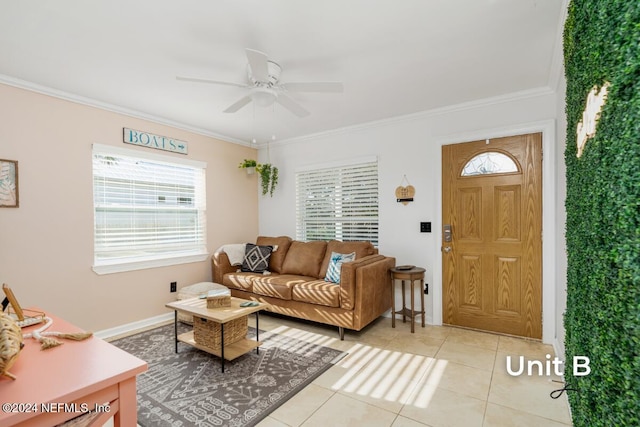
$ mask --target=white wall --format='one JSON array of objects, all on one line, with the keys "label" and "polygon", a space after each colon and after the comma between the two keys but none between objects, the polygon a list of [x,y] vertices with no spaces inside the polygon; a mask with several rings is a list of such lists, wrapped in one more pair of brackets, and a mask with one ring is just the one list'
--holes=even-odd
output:
[{"label": "white wall", "polygon": [[[557,126],[557,140],[562,142],[558,144],[556,153],[558,169],[557,178],[557,235],[558,233],[557,244],[556,285],[556,338],[554,344],[557,356],[564,357],[565,348],[564,344],[565,332],[563,320],[566,309],[567,293],[567,259],[565,233],[566,227],[566,211],[565,207],[566,193],[566,165],[564,159],[564,153],[566,146],[567,124],[566,115],[558,113]],[[563,72],[558,85],[556,99],[558,112],[564,112],[566,103],[565,99],[566,93],[566,80]]]},{"label": "white wall", "polygon": [[[295,237],[295,172],[297,167],[324,163],[366,156],[377,156],[379,161],[380,217],[379,253],[396,257],[398,264],[411,264],[426,267],[425,281],[430,284],[430,292],[426,299],[428,323],[440,324],[442,319],[441,304],[441,145],[515,134],[543,131],[543,148],[553,148],[544,154],[544,177],[554,177],[556,172],[556,159],[554,122],[559,112],[556,95],[547,90],[522,94],[515,94],[505,98],[488,100],[481,104],[472,104],[354,127],[296,140],[272,143],[269,149],[269,160],[280,169],[280,184],[273,197],[260,197],[259,232],[264,235],[287,235]],[[551,342],[555,335],[555,292],[544,291],[545,322],[549,321],[543,334],[544,342]],[[416,188],[415,201],[405,206],[396,202],[394,193],[405,175],[410,183]],[[547,194],[543,210],[555,204],[555,182],[543,182],[543,190]],[[549,271],[550,260],[543,275],[543,289],[554,289],[555,271]],[[550,230],[554,230],[556,211],[544,213],[543,224]],[[419,233],[419,221],[432,221],[432,233]],[[550,257],[555,251],[555,235],[549,236],[545,233],[545,241],[552,244],[547,252]],[[259,154],[259,161],[267,161],[267,149],[262,147]]]}]

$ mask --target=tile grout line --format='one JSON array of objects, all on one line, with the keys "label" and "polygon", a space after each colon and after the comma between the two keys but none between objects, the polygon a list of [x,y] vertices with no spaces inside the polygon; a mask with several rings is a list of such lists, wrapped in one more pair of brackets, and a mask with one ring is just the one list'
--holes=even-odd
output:
[{"label": "tile grout line", "polygon": [[490,396],[493,385],[493,380],[495,372],[498,354],[498,349],[500,346],[500,336],[498,339],[498,343],[496,347],[495,355],[493,363],[493,367],[491,371],[491,375],[489,385],[485,402],[485,408],[482,419],[482,425],[483,427],[486,421],[486,420],[489,402],[489,396]]},{"label": "tile grout line", "polygon": [[[413,389],[407,394],[410,396],[419,391],[416,389],[420,386],[422,378],[429,374],[430,370],[428,368],[418,379]],[[433,356],[433,362],[431,363],[436,363],[437,355],[446,341],[449,336],[447,333],[447,337],[444,338],[441,343],[438,347],[438,349]],[[413,418],[409,417],[404,417],[416,422],[425,426],[426,427],[431,427],[431,426]],[[407,404],[403,403],[396,417],[397,420],[403,410]],[[424,356],[427,357],[432,357],[430,356]],[[394,421],[395,423],[395,418]]]}]

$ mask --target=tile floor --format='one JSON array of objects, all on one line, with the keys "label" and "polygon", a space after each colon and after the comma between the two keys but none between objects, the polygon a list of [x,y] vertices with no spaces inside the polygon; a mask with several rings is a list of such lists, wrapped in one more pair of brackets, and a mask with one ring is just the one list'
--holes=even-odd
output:
[{"label": "tile floor", "polygon": [[543,376],[512,376],[507,373],[506,356],[512,355],[511,370],[519,370],[519,357],[545,362],[547,354],[554,358],[553,347],[527,340],[442,326],[416,327],[415,335],[410,333],[410,325],[396,320],[396,328],[391,328],[391,318],[381,318],[360,332],[346,331],[344,342],[339,340],[336,328],[266,315],[260,316],[260,328],[273,331],[349,352],[347,356],[261,422],[258,427],[311,426],[388,426],[399,427],[484,426],[565,427],[571,424],[566,394],[554,401],[548,394],[563,385],[554,381],[562,378]]},{"label": "tile floor", "polygon": [[403,427],[497,427],[569,427],[571,422],[566,394],[555,400],[550,398],[550,392],[562,387],[557,376],[509,376],[506,367],[506,356],[513,356],[512,370],[519,370],[519,355],[528,360],[546,361],[547,354],[554,358],[553,347],[533,341],[443,326],[417,326],[414,334],[410,334],[410,325],[398,319],[393,329],[390,318],[380,318],[360,332],[346,331],[344,341],[339,340],[337,328],[268,315],[260,315],[260,328],[348,352],[347,356],[259,423],[258,427],[330,426]]}]

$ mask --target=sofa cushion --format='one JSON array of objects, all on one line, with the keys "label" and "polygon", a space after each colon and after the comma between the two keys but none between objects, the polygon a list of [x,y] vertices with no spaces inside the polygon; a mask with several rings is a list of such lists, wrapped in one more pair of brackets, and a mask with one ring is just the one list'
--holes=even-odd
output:
[{"label": "sofa cushion", "polygon": [[321,263],[325,255],[325,251],[328,244],[324,241],[313,241],[307,242],[293,241],[287,253],[283,266],[282,273],[289,274],[307,276],[315,278],[325,277],[319,275]]},{"label": "sofa cushion", "polygon": [[328,266],[330,262],[332,252],[347,254],[353,252],[356,254],[355,258],[356,260],[373,254],[377,254],[377,250],[370,241],[352,241],[344,242],[336,240],[332,240],[327,243],[326,253],[322,262],[318,277],[326,277]]},{"label": "sofa cushion", "polygon": [[267,245],[255,245],[248,242],[245,246],[245,253],[241,268],[241,272],[247,272],[262,273],[269,269],[269,261],[273,250],[273,246]]},{"label": "sofa cushion", "polygon": [[271,254],[269,265],[269,271],[276,273],[281,273],[283,264],[287,253],[291,244],[292,240],[290,237],[286,236],[275,237],[259,236],[256,241],[256,245],[266,245],[273,246],[274,250]]},{"label": "sofa cushion", "polygon": [[340,283],[341,271],[341,267],[344,262],[350,262],[354,260],[356,255],[354,251],[348,254],[344,254],[333,252],[332,251],[330,260],[324,280],[329,282],[336,283]]},{"label": "sofa cushion", "polygon": [[283,275],[271,275],[256,277],[253,281],[253,293],[261,295],[273,297],[285,300],[292,300],[292,288],[296,285],[310,280],[314,280],[314,278],[303,276],[281,274]]},{"label": "sofa cushion", "polygon": [[222,284],[229,288],[237,289],[242,290],[249,292],[253,292],[253,280],[257,277],[263,277],[263,275],[261,274],[245,272],[239,272],[235,273],[228,273],[224,275],[222,280]]},{"label": "sofa cushion", "polygon": [[292,299],[296,301],[332,307],[340,307],[340,287],[333,283],[319,279],[301,283],[295,285],[292,290]]}]

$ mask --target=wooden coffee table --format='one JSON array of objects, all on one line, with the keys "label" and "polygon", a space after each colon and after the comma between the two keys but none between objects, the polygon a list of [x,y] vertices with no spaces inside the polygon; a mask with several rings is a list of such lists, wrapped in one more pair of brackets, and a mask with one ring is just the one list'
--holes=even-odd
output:
[{"label": "wooden coffee table", "polygon": [[[231,305],[227,307],[207,308],[207,299],[193,298],[167,303],[165,306],[174,310],[175,351],[178,352],[178,342],[182,342],[221,358],[221,369],[224,374],[225,360],[232,360],[254,349],[258,352],[261,344],[258,333],[259,321],[259,311],[267,308],[268,304],[260,303],[256,306],[248,307],[240,307],[241,303],[247,302],[247,300],[231,297]],[[218,323],[221,328],[221,340],[220,348],[213,348],[205,346],[196,342],[192,331],[178,335],[178,313],[183,313]],[[256,323],[256,341],[244,338],[230,344],[224,345],[224,327],[226,323],[255,313]]]}]

